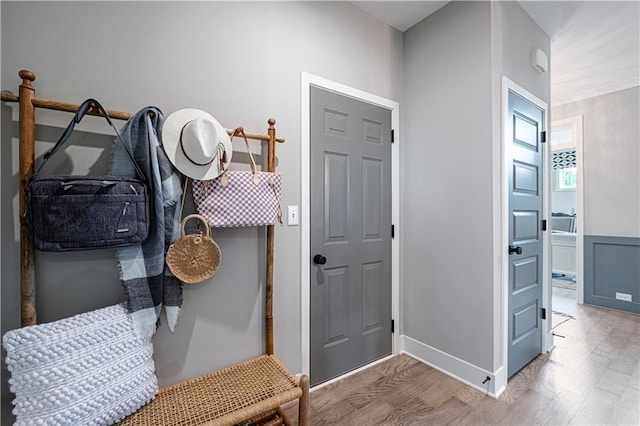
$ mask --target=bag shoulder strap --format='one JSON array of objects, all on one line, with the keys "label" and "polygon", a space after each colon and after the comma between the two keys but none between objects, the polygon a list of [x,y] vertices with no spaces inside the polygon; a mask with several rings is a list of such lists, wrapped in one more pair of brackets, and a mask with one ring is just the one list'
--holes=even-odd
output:
[{"label": "bag shoulder strap", "polygon": [[32,176],[36,177],[47,162],[67,141],[73,132],[76,124],[79,123],[86,114],[91,108],[93,106],[97,112],[102,113],[108,123],[114,131],[116,135],[116,140],[120,142],[127,153],[135,168],[137,175],[141,180],[146,182],[146,179],[129,148],[121,139],[119,132],[113,124],[107,112],[97,100],[91,98],[86,100],[80,105],[73,118],[62,135],[53,147],[43,155],[43,160]]},{"label": "bag shoulder strap", "polygon": [[230,137],[231,141],[236,135],[241,135],[244,139],[247,150],[248,155],[250,160],[252,173],[255,175],[257,172],[257,167],[252,153],[250,149],[249,143],[245,134],[243,127],[238,127],[233,130],[233,131]]},{"label": "bag shoulder strap", "polygon": [[[249,143],[245,134],[243,127],[238,127],[233,130],[231,137],[231,141],[237,135],[241,135],[244,139],[251,165],[251,169],[253,177],[252,180],[255,185],[258,185],[260,181],[257,171],[257,167],[252,153],[250,149]],[[222,173],[221,180],[221,185],[225,188],[228,184],[228,178],[226,170]]]}]

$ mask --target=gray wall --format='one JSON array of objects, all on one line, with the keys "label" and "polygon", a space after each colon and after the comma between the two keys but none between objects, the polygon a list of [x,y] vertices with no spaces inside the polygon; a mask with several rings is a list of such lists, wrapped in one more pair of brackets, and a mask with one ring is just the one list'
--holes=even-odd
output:
[{"label": "gray wall", "polygon": [[[584,277],[584,303],[640,314],[640,262],[640,238],[589,236],[585,236],[584,241],[585,264]],[[631,297],[631,301],[618,299],[618,292]]]},{"label": "gray wall", "polygon": [[[494,208],[494,242],[493,246],[494,260],[494,312],[502,312],[501,294],[502,264],[506,255],[505,248],[499,238],[500,232],[501,198],[497,195],[502,191],[501,170],[502,164],[501,153],[503,140],[502,131],[501,78],[505,76],[550,106],[550,89],[551,83],[550,72],[540,73],[531,67],[531,53],[534,48],[539,48],[549,56],[549,70],[553,69],[553,59],[550,55],[550,38],[528,15],[516,2],[492,2],[493,82],[493,122],[494,136],[493,140],[494,180],[493,192]],[[502,353],[505,337],[499,333],[494,336],[494,369],[500,368],[504,361],[497,355]],[[507,319],[503,317],[493,317],[496,326]],[[551,296],[550,291],[546,301],[546,306],[550,306]]]},{"label": "gray wall", "polygon": [[[266,132],[266,118],[276,117],[278,133],[288,140],[277,148],[278,168],[284,175],[282,205],[300,204],[300,71],[304,71],[397,101],[402,97],[403,67],[402,34],[346,2],[116,2],[1,2],[2,23],[2,88],[17,92],[19,68],[34,70],[38,97],[78,103],[90,96],[98,99],[108,108],[132,112],[146,105],[156,105],[166,113],[190,106],[208,111],[227,127],[243,126],[250,132]],[[256,229],[215,231],[214,236],[222,250],[222,264],[213,279],[185,288],[184,309],[174,335],[163,325],[154,338],[157,372],[162,386],[246,359],[262,352],[264,241]],[[93,254],[39,255],[40,320],[52,320],[121,298],[112,251],[104,250]],[[300,370],[300,227],[277,227],[276,233],[274,314],[275,318],[275,352],[294,373]],[[11,121],[10,108],[2,106],[2,332],[19,326],[17,219],[14,206],[17,192],[17,170],[16,123]],[[71,118],[66,114],[38,111],[42,123],[62,126]],[[87,153],[79,149],[70,154],[72,162],[78,165],[97,155],[94,151]],[[58,134],[41,125],[38,140],[54,142]],[[86,300],[86,292],[95,293],[96,288],[106,294]],[[92,119],[88,119],[88,127],[97,126]],[[48,145],[39,143],[40,153]],[[6,393],[6,378],[1,382]]]},{"label": "gray wall", "polygon": [[503,363],[500,354],[504,344],[500,329],[502,308],[500,283],[503,248],[500,241],[502,144],[501,79],[504,75],[548,103],[550,94],[550,78],[548,73],[540,74],[530,66],[531,49],[536,46],[549,53],[550,39],[515,2],[452,2],[405,33],[405,96],[404,117],[402,231],[403,333],[420,342],[487,371],[496,371]]},{"label": "gray wall", "polygon": [[402,211],[401,230],[403,284],[402,307],[404,334],[418,341],[477,366],[492,370],[493,295],[492,256],[492,204],[491,17],[490,3],[486,2],[451,2],[405,33],[405,93],[404,122]]},{"label": "gray wall", "polygon": [[584,227],[584,235],[590,235],[621,237],[640,237],[640,191],[638,183],[640,179],[640,127],[637,120],[640,115],[640,86],[631,88],[563,105],[554,105],[552,111],[552,120],[559,120],[582,115],[583,119]]},{"label": "gray wall", "polygon": [[492,2],[492,32],[494,75],[494,85],[498,84],[498,80],[504,75],[530,92],[545,102],[550,103],[550,71],[541,74],[531,66],[531,53],[534,48],[539,48],[546,53],[549,59],[549,71],[553,66],[553,60],[550,56],[550,38],[516,2],[504,2]]}]

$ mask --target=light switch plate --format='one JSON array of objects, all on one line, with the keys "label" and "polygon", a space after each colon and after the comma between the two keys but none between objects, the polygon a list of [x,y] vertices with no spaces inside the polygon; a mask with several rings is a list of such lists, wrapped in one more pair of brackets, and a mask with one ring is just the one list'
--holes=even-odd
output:
[{"label": "light switch plate", "polygon": [[290,226],[294,226],[299,224],[298,210],[298,206],[296,205],[290,205],[288,206],[287,207],[287,224]]}]

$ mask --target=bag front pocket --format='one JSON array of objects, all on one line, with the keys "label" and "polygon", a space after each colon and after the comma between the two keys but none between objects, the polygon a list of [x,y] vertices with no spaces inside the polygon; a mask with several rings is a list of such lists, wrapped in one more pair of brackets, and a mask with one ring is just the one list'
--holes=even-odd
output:
[{"label": "bag front pocket", "polygon": [[108,247],[115,247],[142,243],[147,239],[149,214],[147,210],[146,194],[143,186],[137,189],[128,182],[101,184],[97,181],[58,181],[54,182],[39,182],[31,193],[29,199],[29,213],[30,227],[35,247],[43,251],[59,251]]}]

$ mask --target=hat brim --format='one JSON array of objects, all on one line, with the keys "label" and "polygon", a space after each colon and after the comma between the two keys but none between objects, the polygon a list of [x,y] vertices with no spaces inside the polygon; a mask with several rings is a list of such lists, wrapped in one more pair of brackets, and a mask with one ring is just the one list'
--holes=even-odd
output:
[{"label": "hat brim", "polygon": [[[233,150],[231,140],[226,130],[215,118],[205,111],[191,108],[186,108],[174,112],[167,117],[162,128],[162,144],[168,158],[178,171],[187,176],[193,179],[202,180],[210,180],[215,178],[222,174],[228,167],[232,157]],[[180,146],[180,138],[183,127],[189,122],[198,118],[206,118],[213,122],[217,132],[219,141],[223,144],[226,154],[226,160],[222,165],[217,157],[210,163],[206,165],[197,165],[187,158]]]}]

